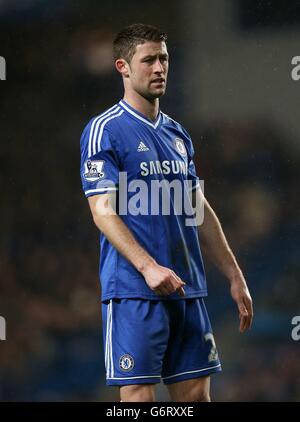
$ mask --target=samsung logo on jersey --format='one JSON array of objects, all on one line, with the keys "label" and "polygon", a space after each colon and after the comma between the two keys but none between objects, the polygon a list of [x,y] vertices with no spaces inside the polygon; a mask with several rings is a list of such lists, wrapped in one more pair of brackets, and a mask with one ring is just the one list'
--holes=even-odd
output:
[{"label": "samsung logo on jersey", "polygon": [[180,160],[172,160],[170,161],[166,160],[162,161],[155,160],[157,161],[152,161],[146,162],[144,161],[140,163],[141,173],[142,176],[146,176],[156,174],[163,174],[167,175],[171,173],[174,174],[178,174],[180,173],[186,175],[188,174],[187,162]]}]

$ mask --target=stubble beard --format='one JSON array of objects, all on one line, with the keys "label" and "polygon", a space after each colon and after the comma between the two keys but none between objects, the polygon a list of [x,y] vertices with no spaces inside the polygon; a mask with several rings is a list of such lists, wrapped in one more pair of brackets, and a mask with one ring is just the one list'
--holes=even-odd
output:
[{"label": "stubble beard", "polygon": [[158,91],[159,90],[153,90],[153,92],[150,88],[146,90],[147,89],[139,91],[139,94],[143,97],[149,101],[153,101],[158,98],[162,97],[165,93],[166,89],[166,85],[165,88]]}]

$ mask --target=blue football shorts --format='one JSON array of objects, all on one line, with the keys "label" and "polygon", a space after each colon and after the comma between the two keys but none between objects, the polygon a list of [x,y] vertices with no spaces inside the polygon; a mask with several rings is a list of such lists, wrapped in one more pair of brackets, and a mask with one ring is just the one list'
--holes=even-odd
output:
[{"label": "blue football shorts", "polygon": [[158,383],[162,380],[167,384],[208,375],[215,372],[222,371],[209,319],[203,298],[195,299],[162,300],[128,299],[113,299],[102,304],[103,333],[105,352],[106,380],[107,385],[120,385]]}]

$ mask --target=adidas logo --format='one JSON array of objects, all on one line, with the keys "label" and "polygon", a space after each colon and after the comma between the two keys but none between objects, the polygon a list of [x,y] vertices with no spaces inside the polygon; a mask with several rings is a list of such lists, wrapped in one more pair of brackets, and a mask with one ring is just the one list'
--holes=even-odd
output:
[{"label": "adidas logo", "polygon": [[138,148],[137,149],[138,152],[142,152],[147,151],[150,149],[141,141],[139,144]]}]

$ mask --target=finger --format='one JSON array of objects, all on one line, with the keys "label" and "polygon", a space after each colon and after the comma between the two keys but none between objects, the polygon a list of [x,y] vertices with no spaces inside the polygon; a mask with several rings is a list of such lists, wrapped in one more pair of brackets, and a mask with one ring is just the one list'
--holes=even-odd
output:
[{"label": "finger", "polygon": [[239,326],[239,330],[242,334],[244,332],[245,326],[245,321],[246,317],[240,313],[239,316],[240,322]]},{"label": "finger", "polygon": [[186,285],[186,283],[174,272],[172,272],[173,275],[176,281],[176,283],[178,283],[182,286]]},{"label": "finger", "polygon": [[162,285],[157,289],[155,290],[158,291],[159,291],[159,295],[162,296],[166,296],[170,294],[171,293],[168,288]]},{"label": "finger", "polygon": [[243,302],[239,302],[238,306],[239,312],[242,317],[244,316],[248,316],[249,314],[247,309],[244,303]]},{"label": "finger", "polygon": [[185,293],[183,289],[183,285],[184,287],[186,284],[174,271],[171,271],[173,277],[171,279],[172,284],[176,292],[177,290],[182,297],[183,295],[184,297]]},{"label": "finger", "polygon": [[154,293],[159,296],[163,296],[163,293],[159,290],[161,289],[158,288],[154,289]]},{"label": "finger", "polygon": [[185,292],[182,286],[181,286],[177,288],[177,290],[180,296],[184,297],[185,296]]},{"label": "finger", "polygon": [[253,312],[250,316],[249,327],[250,330],[252,328],[253,320]]},{"label": "finger", "polygon": [[177,281],[181,286],[185,286],[186,284],[183,280],[178,277],[177,276]]},{"label": "finger", "polygon": [[249,314],[249,328],[251,328],[253,320],[253,306],[252,301],[251,299],[247,299],[246,304],[247,309]]},{"label": "finger", "polygon": [[246,308],[248,315],[245,324],[244,330],[248,330],[251,326],[252,324],[253,314],[253,310],[252,303],[251,299],[246,296],[244,299],[244,304]]},{"label": "finger", "polygon": [[174,285],[171,280],[168,280],[168,282],[166,282],[159,287],[162,288],[165,293],[165,294],[169,295],[175,292],[177,288],[177,285]]},{"label": "finger", "polygon": [[184,287],[186,283],[181,280],[174,272],[172,272],[172,276],[170,278],[170,290],[171,288],[170,294],[176,292],[176,291],[180,291],[180,295],[183,296],[184,294],[183,285]]},{"label": "finger", "polygon": [[184,290],[182,286],[183,285],[178,285],[178,283],[170,283],[171,284],[167,285],[160,286],[160,289],[165,295],[169,295],[175,293],[177,290],[181,296],[184,296],[185,294]]},{"label": "finger", "polygon": [[240,314],[240,325],[239,330],[242,334],[246,329],[247,325],[247,317],[245,316],[241,316]]},{"label": "finger", "polygon": [[248,311],[248,315],[245,319],[244,331],[248,330],[250,328],[252,320],[250,313]]},{"label": "finger", "polygon": [[240,323],[239,329],[242,334],[245,330],[247,326],[247,322],[249,314],[243,302],[240,302],[238,306],[239,311]]},{"label": "finger", "polygon": [[176,285],[173,285],[174,290],[172,291],[175,292],[180,292],[178,293],[182,296],[186,295],[185,294],[184,286],[181,283],[180,286],[177,282]]}]

